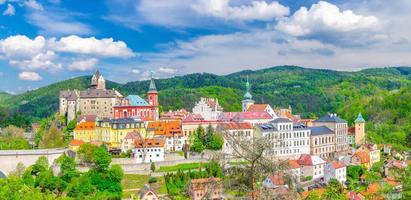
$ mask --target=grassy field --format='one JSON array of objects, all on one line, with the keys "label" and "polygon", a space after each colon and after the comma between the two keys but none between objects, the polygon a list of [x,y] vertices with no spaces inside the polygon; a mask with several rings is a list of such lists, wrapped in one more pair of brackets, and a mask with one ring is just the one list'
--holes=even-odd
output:
[{"label": "grassy field", "polygon": [[182,163],[184,164],[180,164],[172,166],[162,166],[155,172],[172,172],[180,170],[184,170],[182,171],[197,169],[201,167],[203,167],[203,169],[206,165],[206,163]]},{"label": "grassy field", "polygon": [[[126,198],[130,197],[131,194],[135,194],[133,195],[138,197],[140,189],[143,188],[145,184],[148,184],[149,176],[147,175],[129,174],[125,174],[122,181],[123,193],[123,197]],[[158,181],[157,182],[157,183],[150,184],[150,188],[157,192],[158,195],[165,194],[167,194],[167,190],[165,184],[165,182],[163,177],[156,177]]]}]

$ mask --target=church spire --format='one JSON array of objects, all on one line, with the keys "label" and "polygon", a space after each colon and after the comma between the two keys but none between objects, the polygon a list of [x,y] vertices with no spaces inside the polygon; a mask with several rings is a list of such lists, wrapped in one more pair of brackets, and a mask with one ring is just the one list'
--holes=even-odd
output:
[{"label": "church spire", "polygon": [[247,76],[246,89],[246,93],[244,95],[244,99],[252,99],[252,96],[250,92],[250,84],[248,78],[248,74]]},{"label": "church spire", "polygon": [[151,70],[150,75],[150,80],[151,78],[149,88],[149,92],[157,92],[156,86],[154,80],[153,76],[153,72]]}]

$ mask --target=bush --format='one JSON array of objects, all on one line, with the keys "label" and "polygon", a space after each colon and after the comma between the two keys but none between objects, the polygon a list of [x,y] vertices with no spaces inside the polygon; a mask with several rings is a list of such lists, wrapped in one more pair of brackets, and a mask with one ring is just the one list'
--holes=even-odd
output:
[{"label": "bush", "polygon": [[305,181],[309,181],[312,180],[313,177],[311,176],[306,176],[305,178],[304,176]]},{"label": "bush", "polygon": [[150,177],[148,181],[149,184],[156,183],[158,182],[156,181],[158,181],[156,177]]}]

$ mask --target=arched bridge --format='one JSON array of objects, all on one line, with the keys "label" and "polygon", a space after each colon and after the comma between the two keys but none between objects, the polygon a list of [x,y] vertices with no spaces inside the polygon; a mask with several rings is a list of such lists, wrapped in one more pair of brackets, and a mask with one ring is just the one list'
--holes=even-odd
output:
[{"label": "arched bridge", "polygon": [[27,167],[34,164],[39,157],[44,156],[48,158],[49,164],[49,165],[53,164],[53,163],[56,159],[67,151],[67,149],[62,148],[60,149],[44,149],[22,150],[1,150],[0,153],[0,173],[7,175],[11,172],[15,170],[18,163],[21,162]]}]

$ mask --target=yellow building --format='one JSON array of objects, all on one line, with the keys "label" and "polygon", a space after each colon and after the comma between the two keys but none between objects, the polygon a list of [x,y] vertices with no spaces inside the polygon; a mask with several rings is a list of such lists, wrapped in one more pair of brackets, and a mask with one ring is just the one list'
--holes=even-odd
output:
[{"label": "yellow building", "polygon": [[139,119],[127,118],[122,118],[120,119],[111,119],[101,120],[97,122],[96,128],[96,132],[98,136],[98,141],[105,143],[110,147],[108,148],[116,149],[120,149],[123,141],[127,134],[128,133],[133,131],[138,132],[143,136],[144,136],[146,132],[145,129],[144,122]]},{"label": "yellow building", "polygon": [[78,123],[76,127],[73,132],[73,139],[76,140],[81,140],[85,142],[99,141],[98,140],[98,136],[96,130],[96,122],[87,121],[83,121],[83,122]]},{"label": "yellow building", "polygon": [[123,141],[127,134],[134,131],[139,133],[144,136],[146,131],[145,130],[144,122],[139,119],[127,118],[122,118],[120,119],[110,119],[98,120],[97,122],[93,122],[85,121],[78,123],[74,131],[74,140],[81,140],[87,143],[97,142],[107,144],[110,149],[120,149]]}]

